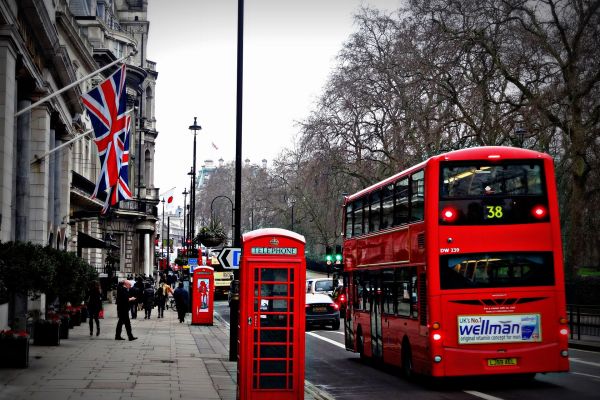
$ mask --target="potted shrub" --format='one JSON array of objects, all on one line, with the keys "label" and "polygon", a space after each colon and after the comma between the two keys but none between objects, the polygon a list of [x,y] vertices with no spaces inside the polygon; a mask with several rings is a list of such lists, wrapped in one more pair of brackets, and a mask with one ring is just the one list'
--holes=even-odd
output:
[{"label": "potted shrub", "polygon": [[209,223],[205,226],[201,227],[195,239],[202,244],[207,247],[215,247],[220,245],[226,240],[227,236],[224,228],[220,221],[213,219],[211,219]]},{"label": "potted shrub", "polygon": [[34,336],[34,345],[42,345],[55,346],[60,345],[61,333],[60,327],[61,321],[58,316],[54,316],[50,318],[43,320],[42,319],[35,321],[33,334]]},{"label": "potted shrub", "polygon": [[0,367],[17,368],[25,368],[29,366],[29,336],[26,331],[19,331],[5,330],[0,332],[0,354],[2,355],[0,358]]}]

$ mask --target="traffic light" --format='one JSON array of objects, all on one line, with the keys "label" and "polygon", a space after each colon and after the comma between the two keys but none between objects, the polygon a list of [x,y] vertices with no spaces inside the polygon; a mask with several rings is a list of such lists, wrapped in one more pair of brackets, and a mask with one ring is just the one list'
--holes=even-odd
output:
[{"label": "traffic light", "polygon": [[333,260],[333,250],[331,246],[326,246],[326,253],[325,257],[326,263],[327,265],[331,265]]},{"label": "traffic light", "polygon": [[335,264],[340,265],[342,262],[342,246],[340,245],[336,245],[335,252]]}]

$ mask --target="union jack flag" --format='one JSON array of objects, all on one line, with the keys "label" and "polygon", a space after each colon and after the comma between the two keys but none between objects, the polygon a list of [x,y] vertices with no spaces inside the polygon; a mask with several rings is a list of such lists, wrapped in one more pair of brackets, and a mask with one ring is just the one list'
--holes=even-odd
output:
[{"label": "union jack flag", "polygon": [[110,205],[114,205],[123,199],[131,199],[131,193],[128,184],[129,138],[130,118],[126,113],[126,89],[125,85],[126,73],[126,66],[122,65],[117,71],[99,85],[88,92],[82,95],[83,103],[88,111],[94,131],[101,167],[100,174],[92,197],[96,198],[99,192],[106,192],[107,196],[101,213],[106,212]]}]

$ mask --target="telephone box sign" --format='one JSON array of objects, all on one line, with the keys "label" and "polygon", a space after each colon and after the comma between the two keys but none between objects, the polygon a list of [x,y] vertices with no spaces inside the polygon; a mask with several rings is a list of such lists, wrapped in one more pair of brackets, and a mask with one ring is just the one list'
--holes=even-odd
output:
[{"label": "telephone box sign", "polygon": [[458,316],[458,325],[459,333],[458,340],[459,344],[501,343],[518,342],[541,342],[541,318],[540,314],[507,314],[505,315],[480,315]]},{"label": "telephone box sign", "polygon": [[294,255],[298,254],[298,249],[289,247],[280,248],[268,247],[251,247],[251,254],[256,255]]}]

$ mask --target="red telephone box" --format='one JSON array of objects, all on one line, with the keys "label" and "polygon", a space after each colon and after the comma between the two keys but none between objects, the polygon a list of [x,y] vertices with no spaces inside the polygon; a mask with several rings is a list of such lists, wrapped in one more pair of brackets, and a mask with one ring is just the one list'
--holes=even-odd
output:
[{"label": "red telephone box", "polygon": [[193,278],[192,301],[192,325],[213,325],[214,294],[214,269],[211,267],[203,266],[199,266],[194,269]]},{"label": "red telephone box", "polygon": [[256,230],[243,235],[240,275],[239,348],[238,355],[237,398],[245,400],[254,399],[269,400],[304,399],[305,351],[305,287],[306,283],[305,240],[303,236],[287,230],[273,228]]}]

